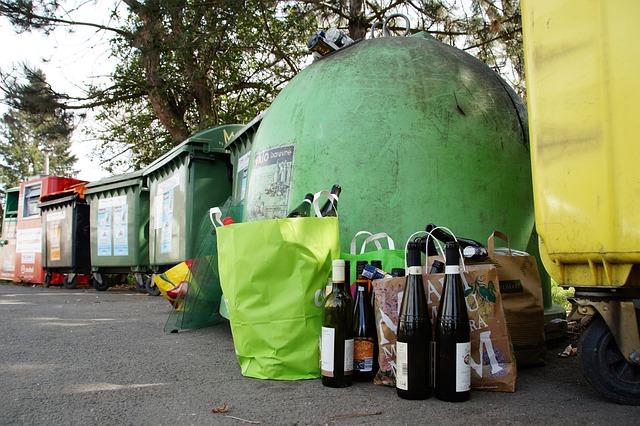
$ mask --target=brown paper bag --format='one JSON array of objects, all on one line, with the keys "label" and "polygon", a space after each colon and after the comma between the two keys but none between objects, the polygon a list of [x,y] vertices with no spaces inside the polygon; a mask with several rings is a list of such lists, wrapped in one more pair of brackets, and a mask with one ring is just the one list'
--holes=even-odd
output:
[{"label": "brown paper bag", "polygon": [[[465,292],[471,330],[471,365],[472,369],[471,384],[474,389],[514,392],[517,373],[510,340],[504,317],[495,266],[488,264],[482,265],[468,265],[464,277],[466,281]],[[376,280],[373,283],[375,298],[375,313],[379,347],[379,370],[373,383],[391,386],[395,386],[395,348],[398,317],[405,281],[405,277]],[[444,277],[443,273],[436,275],[424,275],[425,289],[432,323],[435,323]]]},{"label": "brown paper bag", "polygon": [[[540,277],[535,257],[522,252],[512,251],[509,246],[508,236],[498,231],[494,231],[488,239],[487,248],[491,261],[495,264],[499,279],[505,316],[514,348],[515,355],[519,366],[541,365],[545,363],[546,348],[544,328],[544,310],[542,290]],[[507,242],[508,248],[495,250],[495,236]]]}]

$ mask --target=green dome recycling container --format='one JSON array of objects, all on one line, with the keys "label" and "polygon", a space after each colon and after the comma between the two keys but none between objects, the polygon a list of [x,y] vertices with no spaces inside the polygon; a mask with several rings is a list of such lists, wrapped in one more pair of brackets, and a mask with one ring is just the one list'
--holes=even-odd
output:
[{"label": "green dome recycling container", "polygon": [[278,95],[263,118],[252,140],[245,197],[234,196],[235,200],[244,199],[244,220],[250,221],[285,216],[307,193],[329,188],[335,183],[342,185],[339,207],[342,247],[345,251],[352,237],[357,231],[386,232],[400,245],[415,231],[424,229],[427,223],[446,225],[459,235],[484,241],[495,228],[508,233],[513,248],[526,249],[533,229],[533,210],[526,110],[518,96],[494,71],[472,56],[422,33],[411,37],[389,37],[364,40],[319,60],[300,72]]}]

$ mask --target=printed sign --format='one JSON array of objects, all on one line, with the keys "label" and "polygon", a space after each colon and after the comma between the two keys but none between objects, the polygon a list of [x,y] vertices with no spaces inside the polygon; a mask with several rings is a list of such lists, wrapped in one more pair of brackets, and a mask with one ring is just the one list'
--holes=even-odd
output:
[{"label": "printed sign", "polygon": [[294,145],[285,145],[261,151],[256,153],[250,183],[250,191],[247,212],[249,220],[281,218],[286,216],[289,202],[292,169],[294,154]]},{"label": "printed sign", "polygon": [[14,272],[15,268],[15,261],[13,252],[8,250],[3,250],[3,260],[2,271],[6,273],[10,273]]},{"label": "printed sign", "polygon": [[180,186],[181,176],[181,172],[177,172],[158,184],[156,194],[153,200],[153,205],[154,217],[153,219],[154,229],[159,230],[159,248],[161,254],[166,254],[171,252],[173,240],[173,216],[175,193],[175,188]]},{"label": "printed sign", "polygon": [[16,233],[16,253],[41,253],[42,245],[42,230],[39,226],[38,228],[18,229]]},{"label": "printed sign", "polygon": [[66,218],[66,210],[59,210],[61,211],[49,212],[46,215],[46,222],[49,222],[60,221]]},{"label": "printed sign", "polygon": [[106,198],[98,200],[97,225],[97,256],[124,256],[128,255],[128,235],[127,230],[128,208],[127,199],[125,195]]},{"label": "printed sign", "polygon": [[35,253],[22,253],[21,256],[21,263],[24,264],[34,264],[35,262]]},{"label": "printed sign", "polygon": [[238,189],[238,200],[243,201],[245,197],[247,186],[248,173],[248,169],[251,152],[247,152],[239,158],[238,162],[237,173],[238,176],[237,180]]},{"label": "printed sign", "polygon": [[54,261],[61,261],[61,235],[60,222],[58,221],[48,226],[47,230],[49,237],[49,260]]}]

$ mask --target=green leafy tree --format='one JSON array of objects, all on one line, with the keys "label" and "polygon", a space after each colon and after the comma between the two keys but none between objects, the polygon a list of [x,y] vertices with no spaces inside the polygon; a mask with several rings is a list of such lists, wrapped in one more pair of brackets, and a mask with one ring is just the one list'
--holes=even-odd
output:
[{"label": "green leafy tree", "polygon": [[16,28],[23,30],[35,29],[48,31],[56,27],[90,26],[111,33],[111,52],[119,61],[109,87],[88,87],[85,99],[68,99],[69,108],[98,108],[99,129],[94,132],[97,137],[107,142],[101,150],[101,157],[124,161],[118,154],[130,151],[135,167],[141,167],[159,154],[201,129],[222,124],[248,121],[267,106],[284,84],[297,73],[306,51],[303,42],[315,28],[314,18],[277,1],[259,0],[124,0],[113,7],[113,26],[72,20],[57,1],[1,0],[0,13],[10,19]]},{"label": "green leafy tree", "polygon": [[45,153],[49,153],[50,163],[50,174],[69,175],[73,173],[73,168],[76,158],[70,152],[70,137],[74,129],[72,114],[66,112],[46,81],[45,75],[40,70],[32,70],[25,66],[23,70],[25,81],[5,75],[0,86],[5,96],[4,101],[9,107],[0,120],[0,182],[7,188],[14,186],[22,179],[44,172],[44,163]]},{"label": "green leafy tree", "polygon": [[[96,109],[99,125],[93,132],[95,137],[104,142],[97,153],[112,167],[131,164],[136,168],[144,166],[160,154],[199,130],[221,124],[246,122],[269,105],[279,91],[308,61],[305,43],[313,31],[332,26],[342,29],[355,39],[366,37],[372,24],[394,13],[402,13],[409,17],[413,32],[426,31],[443,41],[474,54],[499,72],[524,96],[523,64],[519,0],[145,0],[125,0],[114,4],[109,23],[77,21],[69,11],[75,9],[71,1],[47,0],[0,0],[0,14],[8,18],[19,31],[32,30],[49,31],[57,27],[87,26],[111,35],[111,54],[119,61],[108,86],[86,86],[86,97],[73,98],[60,94],[67,109]],[[395,19],[389,27],[397,31],[404,23]]]}]

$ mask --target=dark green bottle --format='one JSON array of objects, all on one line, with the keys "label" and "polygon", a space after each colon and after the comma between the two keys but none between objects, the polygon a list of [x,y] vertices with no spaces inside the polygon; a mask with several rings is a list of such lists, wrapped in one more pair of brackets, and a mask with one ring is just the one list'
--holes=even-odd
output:
[{"label": "dark green bottle", "polygon": [[460,259],[459,248],[457,242],[450,242],[446,244],[446,256],[445,279],[437,315],[435,334],[436,371],[435,376],[435,393],[438,398],[445,401],[455,402],[466,401],[470,396],[471,373],[470,366],[470,328],[459,264]]},{"label": "dark green bottle", "polygon": [[313,201],[314,195],[308,192],[305,196],[302,202],[293,210],[289,213],[288,218],[303,217],[309,217],[311,210],[311,205]]},{"label": "dark green bottle", "polygon": [[329,198],[324,205],[320,208],[320,213],[322,217],[331,216],[337,216],[338,200],[341,193],[341,188],[338,184],[334,184],[331,190],[331,194],[335,196],[335,199]]},{"label": "dark green bottle", "polygon": [[351,304],[351,298],[347,290],[345,279],[345,260],[338,259],[333,261],[332,288],[329,294],[325,299],[321,336],[321,368],[322,384],[329,387],[346,387],[352,385],[353,363],[353,312]]},{"label": "dark green bottle", "polygon": [[407,262],[408,268],[398,323],[396,349],[396,386],[398,397],[415,400],[429,398],[431,394],[430,375],[431,366],[430,347],[432,330],[422,276],[421,257],[419,243],[409,242],[407,252]]}]

